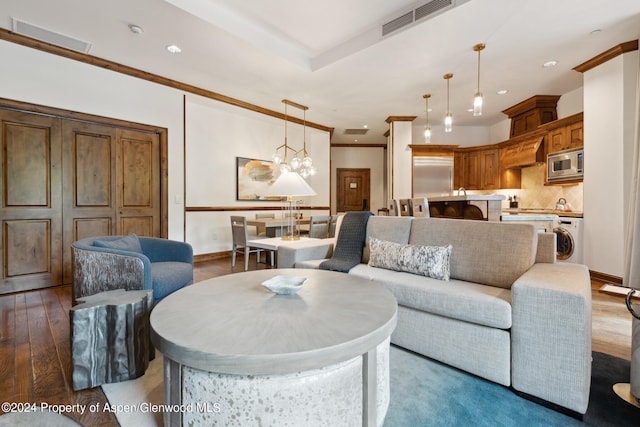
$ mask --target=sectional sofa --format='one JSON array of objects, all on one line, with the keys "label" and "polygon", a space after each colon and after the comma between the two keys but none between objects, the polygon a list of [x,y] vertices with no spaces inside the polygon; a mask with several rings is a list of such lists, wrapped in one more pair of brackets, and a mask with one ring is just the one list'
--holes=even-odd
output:
[{"label": "sectional sofa", "polygon": [[[380,283],[389,289],[398,301],[398,323],[391,339],[392,343],[513,389],[521,394],[546,401],[577,414],[585,414],[588,405],[591,373],[591,289],[588,269],[583,265],[555,262],[556,245],[554,233],[538,233],[532,225],[431,218],[381,217],[368,219],[362,262],[351,269],[349,273]],[[278,252],[278,267],[317,268],[323,258],[331,256],[334,240],[311,243],[305,247],[282,247]]]}]

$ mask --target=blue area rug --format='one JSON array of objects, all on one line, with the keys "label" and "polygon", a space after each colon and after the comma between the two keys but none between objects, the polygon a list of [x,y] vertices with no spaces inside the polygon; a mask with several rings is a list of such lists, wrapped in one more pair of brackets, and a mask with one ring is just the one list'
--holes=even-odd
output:
[{"label": "blue area rug", "polygon": [[599,353],[593,352],[592,381],[589,407],[583,422],[518,396],[512,390],[392,345],[390,354],[391,376],[391,399],[384,427],[477,426],[640,426],[640,410],[618,398],[612,390],[613,383],[629,382],[629,361]]}]

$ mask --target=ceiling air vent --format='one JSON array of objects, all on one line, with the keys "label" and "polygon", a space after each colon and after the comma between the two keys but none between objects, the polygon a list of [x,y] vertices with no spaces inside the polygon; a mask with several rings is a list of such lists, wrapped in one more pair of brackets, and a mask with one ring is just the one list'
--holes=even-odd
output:
[{"label": "ceiling air vent", "polygon": [[433,0],[419,7],[414,10],[415,14],[415,21],[417,21],[443,9],[447,7],[452,5],[453,0]]},{"label": "ceiling air vent", "polygon": [[91,47],[91,44],[68,36],[39,27],[14,18],[13,21],[13,31],[18,34],[24,35],[41,41],[76,51],[88,53]]},{"label": "ceiling air vent", "polygon": [[351,129],[345,129],[344,132],[345,135],[365,135],[368,131],[370,129],[358,128],[355,128]]},{"label": "ceiling air vent", "polygon": [[401,28],[412,23],[413,21],[413,11],[410,11],[401,16],[390,21],[382,25],[382,35],[384,36]]}]

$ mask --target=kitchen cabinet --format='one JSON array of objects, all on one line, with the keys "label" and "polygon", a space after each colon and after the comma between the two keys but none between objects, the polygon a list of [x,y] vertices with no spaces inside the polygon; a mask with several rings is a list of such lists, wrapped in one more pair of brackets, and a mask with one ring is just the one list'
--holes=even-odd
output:
[{"label": "kitchen cabinet", "polygon": [[500,179],[501,179],[499,149],[495,148],[485,149],[474,149],[456,152],[454,156],[454,188],[458,188],[463,187],[468,190],[491,190],[501,188]]},{"label": "kitchen cabinet", "polygon": [[549,130],[545,139],[546,152],[551,153],[570,149],[583,147],[584,143],[583,138],[583,123],[581,119],[579,122],[572,123],[553,129]]},{"label": "kitchen cabinet", "polygon": [[557,120],[557,116],[556,105],[561,96],[549,95],[536,95],[513,106],[503,111],[511,120],[510,137],[512,138],[536,130],[540,125]]}]

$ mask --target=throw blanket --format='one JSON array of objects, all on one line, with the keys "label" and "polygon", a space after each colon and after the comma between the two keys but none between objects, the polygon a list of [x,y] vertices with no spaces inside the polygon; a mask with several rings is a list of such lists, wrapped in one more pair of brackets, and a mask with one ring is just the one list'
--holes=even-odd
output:
[{"label": "throw blanket", "polygon": [[332,257],[319,265],[319,269],[346,272],[361,262],[366,233],[367,222],[372,213],[364,211],[360,212],[356,212],[350,211],[345,214],[340,229]]}]

